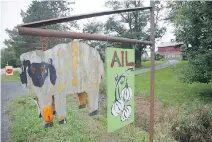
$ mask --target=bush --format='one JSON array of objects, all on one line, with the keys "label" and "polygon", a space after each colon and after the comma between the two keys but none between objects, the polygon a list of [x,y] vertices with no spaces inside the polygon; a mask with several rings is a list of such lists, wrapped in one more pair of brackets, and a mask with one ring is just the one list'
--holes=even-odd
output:
[{"label": "bush", "polygon": [[212,141],[212,107],[209,105],[205,105],[207,106],[198,106],[197,108],[187,109],[182,115],[180,119],[181,120],[176,120],[172,126],[171,129],[172,136],[177,140],[183,142],[207,142]]},{"label": "bush", "polygon": [[188,65],[182,73],[184,74],[184,82],[189,83],[198,82],[203,83],[207,83],[212,82],[212,51],[208,51],[208,52],[203,55],[204,54],[198,54],[193,57],[189,57],[188,60]]},{"label": "bush", "polygon": [[155,56],[155,60],[160,60],[164,59],[164,56],[156,53]]}]

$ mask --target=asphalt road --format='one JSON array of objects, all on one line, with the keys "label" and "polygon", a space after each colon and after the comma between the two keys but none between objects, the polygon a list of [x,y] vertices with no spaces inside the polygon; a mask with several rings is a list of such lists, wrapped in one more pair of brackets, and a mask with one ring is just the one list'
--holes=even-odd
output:
[{"label": "asphalt road", "polygon": [[8,119],[7,111],[8,103],[11,100],[19,96],[22,96],[27,94],[27,90],[22,87],[20,82],[7,82],[1,81],[1,142],[8,142],[8,130],[10,123]]},{"label": "asphalt road", "polygon": [[[180,61],[176,60],[168,60],[168,62],[166,62],[166,63],[155,66],[155,70],[163,69],[164,68],[168,67],[172,65],[175,65]],[[142,74],[146,72],[150,71],[151,68],[144,68],[146,69],[136,70],[135,71],[135,75]]]}]

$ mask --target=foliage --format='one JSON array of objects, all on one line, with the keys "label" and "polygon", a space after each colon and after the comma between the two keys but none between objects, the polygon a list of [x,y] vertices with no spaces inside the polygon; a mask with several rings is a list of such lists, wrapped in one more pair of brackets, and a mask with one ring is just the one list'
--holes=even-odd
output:
[{"label": "foliage", "polygon": [[20,62],[17,57],[16,58],[15,52],[13,48],[5,48],[1,50],[1,68],[5,68],[5,67],[7,64],[12,66],[15,67],[15,68],[20,66]]},{"label": "foliage", "polygon": [[173,22],[175,27],[176,27],[175,31],[176,39],[185,43],[185,45],[183,48],[184,54],[188,60],[189,65],[185,73],[184,81],[189,83],[198,82],[207,83],[212,80],[212,63],[211,59],[212,55],[212,17],[211,19],[212,11],[212,1],[176,1],[169,3],[170,11],[170,15],[172,15],[171,21]]},{"label": "foliage", "polygon": [[181,79],[185,82],[188,83],[199,82],[204,83],[208,83],[212,81],[212,51],[208,51],[210,52],[203,54],[205,55],[198,54],[192,61],[189,57],[189,64],[183,69],[181,73],[184,73],[181,75]]},{"label": "foliage", "polygon": [[[149,11],[134,11],[136,12],[121,13],[110,17],[105,24],[105,31],[107,34],[116,36],[121,37],[136,39],[145,40],[150,40],[149,34],[150,36],[150,33],[147,24],[149,21],[150,15]],[[105,3],[106,8],[107,7],[113,9],[131,8],[138,7],[143,7],[143,1],[140,0],[136,1],[124,1],[110,0]],[[139,45],[135,45],[123,43],[119,44],[115,43],[116,44],[112,46],[124,48],[135,48],[135,59],[136,67],[141,67],[141,55],[143,54],[144,50],[147,46],[138,44]],[[156,29],[156,35],[155,33],[156,38],[160,38],[165,32],[165,27],[160,27],[158,26],[159,16],[158,17],[160,11],[165,7],[159,2],[155,2],[156,4],[155,13],[156,25],[155,23]]]},{"label": "foliage", "polygon": [[179,141],[196,141],[200,142],[207,141],[212,141],[212,112],[211,110],[212,106],[210,105],[205,105],[199,104],[196,100],[192,105],[184,110],[179,120],[176,120],[173,124],[171,130],[171,132],[175,139]]},{"label": "foliage", "polygon": [[[87,23],[83,25],[83,30],[82,28],[83,33],[98,34],[102,33],[102,31],[103,33],[105,29],[104,28],[104,23],[96,21],[97,20],[89,21],[89,19]],[[92,47],[98,50],[100,54],[100,56],[104,63],[105,61],[105,50],[107,46],[107,42],[102,41],[84,40],[84,42],[85,42]]]},{"label": "foliage", "polygon": [[[115,36],[129,38],[142,39],[149,40],[149,28],[148,30],[147,25],[149,18],[149,12],[136,11],[136,12],[123,13],[113,16],[109,17],[106,23],[96,22],[97,21],[88,22],[90,23],[84,25],[83,32],[90,33],[103,33],[111,36]],[[111,46],[119,48],[135,48],[136,50],[136,59],[135,59],[137,67],[141,66],[141,55],[144,51],[143,49],[147,46],[141,45],[135,45],[119,43],[114,43],[109,45],[107,42],[97,41],[87,41],[88,44],[94,47],[97,47],[97,50],[99,50],[102,59],[105,60],[105,49],[107,46]],[[131,8],[136,7],[143,6],[142,1],[134,1],[136,2],[130,1],[132,2],[124,1],[123,3],[118,1],[112,1],[110,0],[105,3],[105,6],[112,9]],[[156,38],[161,37],[164,32],[165,32],[165,27],[159,28],[157,24],[156,23]],[[163,5],[157,3],[156,8],[156,15],[163,9]],[[157,15],[156,18],[158,22],[159,18]],[[142,46],[141,48],[139,47]]]},{"label": "foliage", "polygon": [[[65,16],[69,16],[71,10],[68,8],[69,2],[61,1],[32,1],[25,13],[22,9],[20,14],[24,23],[32,22],[45,19],[56,18]],[[17,27],[14,27],[12,30],[6,29],[7,34],[9,35],[9,39],[5,39],[4,44],[9,48],[13,48],[15,52],[16,57],[19,58],[19,56],[23,53],[34,50],[40,47],[41,47],[40,37],[34,36],[26,36],[20,35],[19,36]],[[71,22],[67,24],[57,24],[49,26],[45,27],[49,29],[66,30],[71,30],[70,26],[71,27],[76,27],[77,29],[77,25],[76,22]],[[47,42],[47,47],[50,48],[62,42],[67,42],[71,40],[69,39],[50,38]]]},{"label": "foliage", "polygon": [[155,60],[160,60],[164,59],[164,56],[160,54],[156,53],[155,56]]}]

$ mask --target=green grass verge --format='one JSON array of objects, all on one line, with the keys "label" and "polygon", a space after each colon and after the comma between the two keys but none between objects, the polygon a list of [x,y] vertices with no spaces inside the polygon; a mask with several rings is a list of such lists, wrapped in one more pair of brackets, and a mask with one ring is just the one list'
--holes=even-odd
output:
[{"label": "green grass verge", "polygon": [[20,141],[41,142],[45,142],[49,141],[56,142],[68,141],[73,142],[92,142],[96,141],[101,142],[130,142],[128,141],[137,142],[148,141],[147,134],[139,129],[141,128],[136,127],[134,123],[127,126],[117,131],[110,134],[107,133],[107,125],[106,112],[104,108],[100,108],[100,114],[94,117],[88,117],[88,109],[84,109],[78,110],[78,101],[71,96],[68,97],[67,108],[67,123],[63,125],[57,124],[57,119],[54,120],[54,126],[45,130],[42,125],[42,119],[38,118],[36,106],[31,99],[34,95],[29,95],[27,96],[18,98],[14,100],[9,103],[9,117],[12,122],[10,129],[10,137],[11,141]]},{"label": "green grass verge", "polygon": [[8,76],[6,75],[2,75],[1,78],[2,81],[13,82],[19,82],[20,80],[19,76],[19,72],[15,71],[14,70],[13,75]]},{"label": "green grass verge", "polygon": [[[149,59],[148,61],[144,61],[140,64],[142,64],[142,67],[140,68],[136,68],[136,70],[147,68],[149,68],[151,66],[151,62]],[[162,60],[156,61],[155,59],[155,65],[159,65],[167,62],[168,61]]]},{"label": "green grass verge", "polygon": [[[157,98],[163,102],[163,104],[171,106],[179,106],[183,104],[189,104],[196,100],[200,101],[205,104],[210,103],[212,102],[212,83],[207,84],[203,83],[199,83],[187,84],[183,83],[178,80],[179,71],[186,63],[185,61],[181,61],[180,63],[174,66],[170,66],[170,67],[155,71],[155,94],[156,98]],[[141,94],[147,96],[149,96],[150,86],[150,72],[139,75],[138,74],[135,78],[135,94]]]}]

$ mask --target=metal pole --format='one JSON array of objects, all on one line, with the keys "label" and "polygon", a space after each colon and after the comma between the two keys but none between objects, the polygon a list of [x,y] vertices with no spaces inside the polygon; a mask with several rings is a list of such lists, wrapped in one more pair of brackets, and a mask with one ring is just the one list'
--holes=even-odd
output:
[{"label": "metal pole", "polygon": [[31,23],[27,23],[19,25],[17,26],[26,27],[39,27],[45,25],[45,26],[54,24],[59,23],[71,21],[83,19],[88,18],[100,16],[115,14],[120,13],[126,12],[130,12],[140,10],[147,10],[152,8],[150,7],[137,7],[135,8],[121,9],[117,10],[113,10],[98,12],[85,14],[77,15],[66,17],[56,18],[44,20],[32,22]]},{"label": "metal pole", "polygon": [[32,35],[37,36],[50,37],[67,38],[83,39],[90,40],[95,40],[106,41],[117,42],[128,43],[135,44],[135,43],[139,44],[152,45],[152,42],[150,41],[145,41],[134,39],[124,38],[118,37],[106,36],[95,34],[80,33],[74,32],[61,31],[55,30],[46,29],[32,28],[22,27],[18,27],[19,34],[22,35]]},{"label": "metal pole", "polygon": [[152,0],[150,0],[150,5],[152,8],[150,11],[150,25],[151,23],[150,27],[151,33],[150,38],[153,44],[152,43],[151,52],[151,66],[150,83],[150,116],[149,133],[149,141],[152,142],[153,142],[154,136],[154,87],[155,71],[155,59],[154,61],[155,55],[155,31],[154,14],[154,1]]}]

